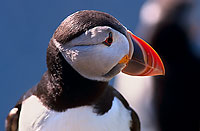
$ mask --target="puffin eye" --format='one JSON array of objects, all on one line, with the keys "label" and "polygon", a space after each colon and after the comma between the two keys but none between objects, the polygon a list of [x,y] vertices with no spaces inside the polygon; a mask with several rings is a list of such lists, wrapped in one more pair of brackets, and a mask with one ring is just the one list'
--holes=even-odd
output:
[{"label": "puffin eye", "polygon": [[110,32],[108,38],[106,38],[106,40],[102,43],[105,44],[107,46],[111,46],[112,42],[113,42],[112,33],[113,32]]}]

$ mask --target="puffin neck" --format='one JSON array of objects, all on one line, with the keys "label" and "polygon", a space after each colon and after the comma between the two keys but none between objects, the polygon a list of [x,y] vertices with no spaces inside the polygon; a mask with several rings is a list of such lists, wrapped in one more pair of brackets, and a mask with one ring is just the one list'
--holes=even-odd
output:
[{"label": "puffin neck", "polygon": [[77,72],[68,64],[59,51],[55,46],[51,40],[49,44],[49,46],[47,50],[47,63],[48,71],[45,73],[48,78],[49,83],[51,84],[46,84],[45,83],[46,87],[44,87],[49,94],[46,95],[52,97],[45,98],[48,100],[44,100],[44,104],[49,106],[48,107],[57,111],[63,111],[69,108],[73,108],[75,107],[87,105],[91,105],[95,103],[97,99],[101,96],[105,89],[108,85],[108,82],[103,82],[86,79]]}]

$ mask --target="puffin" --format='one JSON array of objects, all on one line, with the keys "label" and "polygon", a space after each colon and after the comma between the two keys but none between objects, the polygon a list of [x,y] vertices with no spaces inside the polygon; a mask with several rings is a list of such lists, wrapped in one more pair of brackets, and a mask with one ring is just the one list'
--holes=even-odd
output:
[{"label": "puffin", "polygon": [[50,40],[47,50],[46,58],[47,70],[43,75],[40,81],[23,95],[9,113],[6,119],[5,124],[6,131],[140,131],[140,121],[138,115],[129,105],[125,98],[115,89],[109,84],[109,81],[120,72],[130,75],[137,76],[148,76],[163,75],[165,72],[162,60],[153,48],[150,46],[143,40],[132,33],[115,18],[109,14],[103,12],[92,10],[83,10],[74,13],[66,18],[64,20],[58,27]]}]

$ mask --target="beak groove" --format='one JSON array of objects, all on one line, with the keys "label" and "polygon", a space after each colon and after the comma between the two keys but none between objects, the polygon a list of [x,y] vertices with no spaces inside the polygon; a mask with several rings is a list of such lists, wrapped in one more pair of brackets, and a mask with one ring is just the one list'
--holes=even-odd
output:
[{"label": "beak groove", "polygon": [[122,71],[124,73],[135,76],[147,76],[164,75],[165,73],[165,69],[163,63],[161,59],[157,53],[150,45],[140,38],[136,36],[129,31],[127,31],[127,36],[129,43],[130,50],[129,51],[129,58],[130,60],[127,65]]}]

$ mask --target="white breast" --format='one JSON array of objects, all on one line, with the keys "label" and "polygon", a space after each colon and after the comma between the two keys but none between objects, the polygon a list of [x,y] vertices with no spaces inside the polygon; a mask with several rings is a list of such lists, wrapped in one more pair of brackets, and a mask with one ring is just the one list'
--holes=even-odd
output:
[{"label": "white breast", "polygon": [[114,98],[112,105],[112,107],[108,112],[103,115],[99,115],[93,112],[93,107],[89,106],[84,106],[76,108],[66,110],[65,112],[59,112],[51,111],[42,105],[42,104],[39,99],[35,96],[31,96],[31,97],[24,101],[22,105],[19,122],[19,131],[130,131],[131,113],[131,112],[127,110],[117,98]]}]

